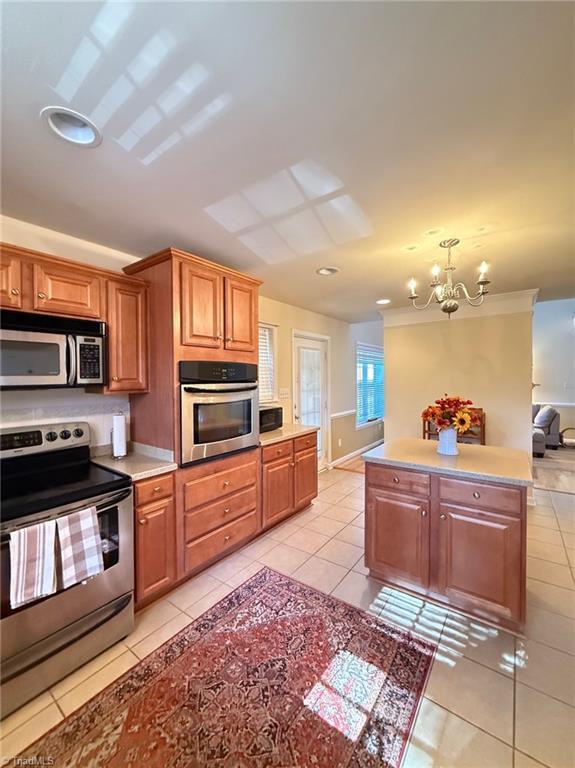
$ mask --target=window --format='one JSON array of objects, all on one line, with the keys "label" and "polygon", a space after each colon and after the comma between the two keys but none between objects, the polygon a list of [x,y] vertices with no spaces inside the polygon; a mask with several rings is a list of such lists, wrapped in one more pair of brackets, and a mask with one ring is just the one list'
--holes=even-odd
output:
[{"label": "window", "polygon": [[259,324],[259,369],[258,373],[259,385],[259,399],[260,403],[267,403],[277,401],[276,358],[276,327],[265,324]]},{"label": "window", "polygon": [[357,416],[356,421],[358,426],[383,418],[384,410],[384,373],[383,348],[357,342],[356,353],[356,380],[357,402]]}]

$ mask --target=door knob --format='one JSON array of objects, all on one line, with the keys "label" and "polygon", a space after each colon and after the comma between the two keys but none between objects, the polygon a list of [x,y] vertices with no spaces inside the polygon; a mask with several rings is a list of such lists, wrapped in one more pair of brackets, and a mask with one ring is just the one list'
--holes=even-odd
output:
[{"label": "door knob", "polygon": [[42,292],[38,292],[37,296],[39,296],[37,297],[43,300],[46,299],[46,294]]},{"label": "door knob", "polygon": [[15,296],[17,296],[20,294],[20,290],[16,288],[12,288],[11,290],[11,294]]},{"label": "door knob", "polygon": [[445,520],[446,519],[446,515],[444,514],[440,514],[440,518],[441,520]]}]

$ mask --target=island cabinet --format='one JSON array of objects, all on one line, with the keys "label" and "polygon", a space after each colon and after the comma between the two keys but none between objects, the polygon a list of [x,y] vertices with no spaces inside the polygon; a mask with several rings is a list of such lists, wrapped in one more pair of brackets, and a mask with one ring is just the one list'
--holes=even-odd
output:
[{"label": "island cabinet", "polygon": [[268,527],[293,514],[311,503],[318,493],[317,436],[314,432],[306,435],[273,443],[262,447],[262,498],[263,526]]},{"label": "island cabinet", "polygon": [[526,489],[496,481],[485,482],[372,463],[366,464],[366,562],[372,576],[515,631],[522,631],[525,614]]}]

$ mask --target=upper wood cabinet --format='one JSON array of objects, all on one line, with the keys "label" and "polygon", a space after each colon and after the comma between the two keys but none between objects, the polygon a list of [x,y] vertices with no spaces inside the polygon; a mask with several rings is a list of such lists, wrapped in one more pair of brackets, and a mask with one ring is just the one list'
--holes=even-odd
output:
[{"label": "upper wood cabinet", "polygon": [[101,318],[104,313],[103,292],[103,280],[99,275],[75,265],[69,267],[56,264],[39,262],[33,264],[33,309],[38,311],[94,318]]},{"label": "upper wood cabinet", "polygon": [[18,309],[22,308],[22,261],[19,257],[6,254],[2,259],[0,266],[0,305],[7,308]]},{"label": "upper wood cabinet", "polygon": [[145,285],[133,284],[126,281],[109,280],[108,285],[108,390],[113,391],[127,391],[131,392],[144,391],[148,388],[148,330],[147,289]]},{"label": "upper wood cabinet", "polygon": [[377,488],[369,488],[367,499],[366,534],[366,560],[368,567],[384,578],[399,584],[418,585],[426,588],[429,583],[429,503],[415,499],[400,498]]},{"label": "upper wood cabinet", "polygon": [[257,348],[257,300],[258,294],[256,286],[249,282],[234,278],[225,277],[225,349],[246,352],[254,352]]},{"label": "upper wood cabinet", "polygon": [[223,340],[223,321],[224,309],[222,300],[224,280],[223,276],[214,270],[206,269],[190,263],[181,263],[180,268],[181,300],[181,343],[184,345],[221,348]]}]

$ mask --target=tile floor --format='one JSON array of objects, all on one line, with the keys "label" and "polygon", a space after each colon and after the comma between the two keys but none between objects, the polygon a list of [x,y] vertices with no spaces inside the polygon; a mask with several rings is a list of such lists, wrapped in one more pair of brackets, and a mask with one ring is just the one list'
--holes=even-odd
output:
[{"label": "tile floor", "polygon": [[438,643],[438,649],[403,764],[404,768],[436,766],[443,768],[572,768],[575,760],[575,495],[534,490],[535,505],[528,510],[528,606],[526,635],[523,640],[380,584],[368,577],[363,562],[363,475],[335,470],[320,474],[320,495],[313,505],[185,584],[137,615],[134,633],[1,722],[2,756],[14,755],[118,677],[244,581],[264,564],[382,617],[385,621],[407,628]]}]

